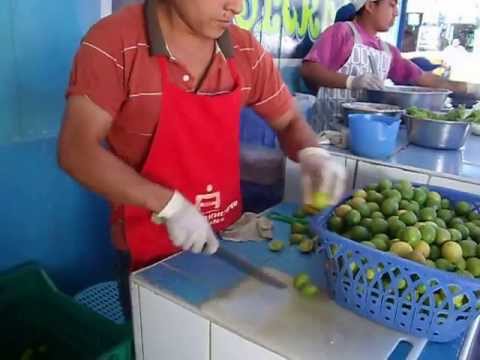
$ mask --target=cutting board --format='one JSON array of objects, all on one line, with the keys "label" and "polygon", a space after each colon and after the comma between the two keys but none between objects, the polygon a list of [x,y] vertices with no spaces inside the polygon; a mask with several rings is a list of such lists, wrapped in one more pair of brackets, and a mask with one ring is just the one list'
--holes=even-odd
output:
[{"label": "cutting board", "polygon": [[300,295],[292,286],[293,279],[288,275],[269,268],[264,269],[289,285],[287,289],[277,289],[263,284],[252,278],[247,278],[229,291],[224,291],[220,296],[201,305],[201,312],[205,314],[214,322],[223,327],[288,359],[314,360],[325,359],[332,360],[339,359],[372,360],[387,359],[400,341],[408,341],[413,347],[407,359],[417,359],[423,350],[427,340],[408,336],[384,327],[361,317],[336,305],[324,291],[311,300]]}]

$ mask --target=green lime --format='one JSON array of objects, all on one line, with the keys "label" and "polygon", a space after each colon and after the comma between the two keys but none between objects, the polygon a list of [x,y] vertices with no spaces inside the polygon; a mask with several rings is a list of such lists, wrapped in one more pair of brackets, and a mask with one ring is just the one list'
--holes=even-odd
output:
[{"label": "green lime", "polygon": [[467,271],[468,271],[475,277],[479,277],[480,275],[480,259],[476,257],[471,258],[467,259]]},{"label": "green lime", "polygon": [[454,264],[456,266],[457,270],[465,270],[466,268],[466,260],[462,257],[463,258],[459,258]]},{"label": "green lime", "polygon": [[401,232],[400,236],[400,240],[404,241],[408,243],[413,246],[421,240],[421,233],[419,229],[415,227],[411,226],[406,228]]},{"label": "green lime", "polygon": [[351,227],[359,224],[361,220],[361,215],[357,210],[353,209],[348,212],[348,213],[345,217],[345,222],[347,226]]},{"label": "green lime", "polygon": [[366,204],[366,200],[364,198],[358,197],[354,197],[350,200],[352,208],[357,209],[358,211],[358,207],[363,204]]},{"label": "green lime", "polygon": [[369,202],[373,202],[379,204],[383,201],[383,196],[379,193],[375,191],[371,190],[367,192],[367,196],[366,200]]},{"label": "green lime", "polygon": [[434,220],[437,216],[435,208],[427,207],[422,209],[421,208],[419,215],[419,219],[422,221],[434,221]]},{"label": "green lime", "polygon": [[399,216],[399,220],[401,221],[408,226],[412,226],[416,224],[418,220],[417,217],[414,212],[410,211],[406,211]]},{"label": "green lime", "polygon": [[375,202],[368,202],[367,205],[369,208],[371,213],[373,214],[373,213],[378,211],[380,210],[380,206]]},{"label": "green lime", "polygon": [[436,218],[434,221],[434,223],[436,223],[438,227],[443,228],[445,229],[447,226],[444,220],[440,219],[441,218]]},{"label": "green lime", "polygon": [[402,201],[401,199],[398,205],[400,210],[408,210],[408,208],[410,205],[410,201],[402,199]]},{"label": "green lime", "polygon": [[471,211],[472,211],[472,205],[464,201],[459,201],[461,202],[456,203],[455,207],[455,211],[458,216],[468,216]]},{"label": "green lime", "polygon": [[476,257],[477,243],[471,240],[464,240],[459,243],[462,249],[463,255],[465,258]]},{"label": "green lime", "polygon": [[401,189],[412,189],[413,187],[410,181],[406,180],[400,180],[396,185]]},{"label": "green lime", "polygon": [[308,253],[312,252],[315,246],[315,242],[311,239],[305,239],[297,246],[301,253]]},{"label": "green lime", "polygon": [[309,230],[308,226],[302,223],[296,222],[294,222],[291,226],[291,232],[294,233],[302,234],[306,234],[310,231]]},{"label": "green lime", "polygon": [[343,218],[352,210],[351,206],[344,204],[336,208],[335,213],[338,217]]},{"label": "green lime", "polygon": [[440,258],[441,254],[440,248],[436,245],[431,245],[430,248],[430,253],[429,257],[430,259],[435,261],[436,260],[439,258]]},{"label": "green lime", "polygon": [[471,229],[468,230],[470,230],[470,234],[473,240],[474,240],[478,243],[480,243],[480,227],[479,227],[475,225],[475,227]]},{"label": "green lime", "polygon": [[451,241],[446,241],[441,247],[441,251],[442,257],[451,262],[452,263],[454,263],[460,259],[463,255],[462,248],[458,243]]},{"label": "green lime", "polygon": [[284,245],[283,241],[279,240],[273,240],[269,242],[269,247],[270,251],[275,252],[279,252],[283,250],[284,249]]},{"label": "green lime", "polygon": [[350,228],[349,230],[342,233],[342,236],[349,239],[352,239],[352,233]]},{"label": "green lime", "polygon": [[480,214],[474,211],[471,211],[468,215],[468,220],[470,221],[479,220],[480,218]]},{"label": "green lime", "polygon": [[387,221],[382,218],[374,218],[373,220],[372,218],[372,223],[370,227],[371,232],[375,235],[378,234],[386,233],[388,231],[389,225]]},{"label": "green lime", "polygon": [[295,245],[299,244],[305,239],[305,235],[299,234],[291,234],[289,241],[289,242],[291,245]]},{"label": "green lime", "polygon": [[426,263],[426,259],[422,253],[418,251],[414,250],[407,255],[406,258],[410,260],[419,263],[424,264]]},{"label": "green lime", "polygon": [[443,258],[440,258],[435,261],[435,263],[436,267],[441,270],[447,271],[451,271],[454,269],[454,265],[447,260]]},{"label": "green lime", "polygon": [[389,247],[387,243],[388,242],[383,239],[378,237],[374,237],[371,241],[374,245],[376,249],[383,251],[388,251],[389,249]]},{"label": "green lime", "polygon": [[376,272],[375,270],[370,268],[371,269],[367,269],[366,273],[366,277],[368,281],[372,281],[375,278]]},{"label": "green lime", "polygon": [[436,237],[436,231],[437,233],[436,227],[433,226],[428,224],[424,224],[419,227],[419,229],[421,233],[421,239],[427,243],[427,244],[431,244],[435,241]]},{"label": "green lime", "polygon": [[452,228],[453,229],[448,229],[451,235],[451,240],[454,241],[458,242],[462,240],[462,234],[459,230]]},{"label": "green lime", "polygon": [[294,278],[294,282],[293,283],[295,288],[299,290],[303,288],[303,287],[311,282],[310,276],[306,273],[301,273]]},{"label": "green lime", "polygon": [[441,195],[437,192],[429,192],[427,196],[427,200],[426,205],[428,207],[438,208],[437,209],[441,207]]},{"label": "green lime", "polygon": [[373,221],[371,218],[365,218],[361,220],[360,225],[368,229],[370,229],[371,225]]},{"label": "green lime", "polygon": [[436,241],[435,239],[436,244],[440,246],[441,245],[446,242],[451,240],[451,235],[449,231],[447,229],[439,228],[440,229],[437,229]]},{"label": "green lime", "polygon": [[476,219],[476,220],[471,221],[476,225],[480,227],[480,219]]},{"label": "green lime", "polygon": [[430,254],[431,249],[428,243],[424,241],[420,241],[413,246],[414,250],[419,252],[426,258],[428,258]]},{"label": "green lime", "polygon": [[312,284],[306,284],[301,290],[302,295],[306,296],[307,297],[312,297],[316,296],[319,292],[319,291],[318,287]]},{"label": "green lime", "polygon": [[455,227],[455,225],[463,224],[465,223],[463,219],[460,217],[456,217],[452,218],[449,222],[449,226],[451,227]]},{"label": "green lime", "polygon": [[414,197],[414,190],[411,188],[404,188],[400,190],[401,196],[402,194],[402,199],[408,200],[412,200]]},{"label": "green lime", "polygon": [[362,217],[362,218],[366,218],[369,217],[371,212],[370,209],[366,203],[360,205],[355,209],[358,210]]},{"label": "green lime", "polygon": [[401,233],[406,227],[406,225],[397,218],[399,217],[393,217],[388,220],[388,224],[389,226],[388,231],[389,235],[393,238],[399,237]]},{"label": "green lime", "polygon": [[428,192],[427,192],[422,189],[418,188],[414,190],[414,198],[413,198],[421,207],[426,201]]},{"label": "green lime", "polygon": [[382,179],[378,184],[377,188],[379,192],[380,192],[391,189],[393,185],[391,181],[388,179]]},{"label": "green lime", "polygon": [[461,276],[463,276],[469,278],[474,278],[474,277],[469,271],[465,270],[457,270],[459,271],[455,272]]},{"label": "green lime", "polygon": [[389,251],[401,257],[407,257],[413,250],[412,246],[405,242],[400,241],[400,242],[393,243]]},{"label": "green lime", "polygon": [[448,221],[449,223],[454,216],[454,212],[452,210],[446,209],[440,209],[437,214],[438,218],[442,219],[443,220],[448,223]]},{"label": "green lime", "polygon": [[396,189],[389,189],[391,190],[386,190],[382,192],[383,197],[386,199],[397,199],[397,203],[398,202],[402,199],[402,194]]},{"label": "green lime", "polygon": [[368,193],[368,191],[376,190],[378,186],[379,185],[374,183],[372,184],[367,185],[365,189]]},{"label": "green lime", "polygon": [[384,215],[379,211],[376,211],[371,214],[372,219],[384,219]]},{"label": "green lime", "polygon": [[435,262],[429,259],[427,259],[425,263],[425,265],[432,268],[436,268]]},{"label": "green lime", "polygon": [[361,244],[372,248],[375,249],[376,249],[376,248],[375,244],[370,241],[362,241]]},{"label": "green lime", "polygon": [[361,189],[359,190],[358,190],[354,193],[354,197],[358,197],[366,199],[367,197],[367,192],[365,190]]},{"label": "green lime", "polygon": [[441,201],[441,208],[444,209],[451,209],[451,204],[449,199],[443,198]]},{"label": "green lime", "polygon": [[465,224],[457,224],[452,227],[455,229],[456,229],[461,232],[462,236],[462,239],[466,239],[470,236],[470,232],[468,228]]},{"label": "green lime", "polygon": [[357,241],[360,242],[367,241],[371,239],[371,235],[368,229],[362,226],[358,225],[356,226],[355,226],[351,229],[352,233],[352,239]]},{"label": "green lime", "polygon": [[390,240],[388,236],[389,235],[383,234],[378,234],[373,237],[375,238],[379,238],[387,242],[391,241]]},{"label": "green lime", "polygon": [[337,233],[341,233],[343,229],[343,219],[337,216],[334,216],[330,218],[328,222],[328,226],[330,230]]},{"label": "green lime", "polygon": [[465,225],[468,229],[470,233],[471,236],[475,231],[476,231],[477,227],[473,222],[469,221],[470,222],[465,223]]},{"label": "green lime", "polygon": [[382,203],[381,208],[383,214],[388,217],[393,215],[396,214],[399,209],[399,205],[398,200],[397,202],[395,198],[388,198]]},{"label": "green lime", "polygon": [[411,201],[408,206],[407,210],[414,212],[416,215],[419,214],[420,210],[420,206],[417,202],[413,201]]}]

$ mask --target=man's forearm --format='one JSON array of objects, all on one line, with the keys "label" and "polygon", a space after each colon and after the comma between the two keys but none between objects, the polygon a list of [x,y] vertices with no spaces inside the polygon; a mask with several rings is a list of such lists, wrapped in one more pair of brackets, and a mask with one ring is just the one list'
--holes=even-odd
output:
[{"label": "man's forearm", "polygon": [[318,146],[318,141],[314,132],[298,111],[292,111],[290,116],[291,116],[287,126],[281,129],[277,130],[280,145],[285,154],[291,159],[298,162],[298,152],[307,147]]},{"label": "man's forearm", "polygon": [[73,144],[63,142],[60,138],[59,149],[59,163],[62,168],[78,181],[91,190],[104,196],[106,199],[115,204],[125,204],[134,205],[146,208],[153,211],[158,211],[162,209],[172,196],[172,190],[153,183],[144,178],[137,172],[99,144]]},{"label": "man's forearm", "polygon": [[467,93],[467,84],[464,82],[451,81],[431,73],[425,73],[417,80],[416,85],[423,86],[423,87],[440,88],[447,89],[459,93]]},{"label": "man's forearm", "polygon": [[302,65],[300,69],[300,73],[302,77],[308,85],[312,90],[317,91],[320,87],[339,88],[346,88],[347,75],[341,74],[330,70],[319,64],[311,62],[305,61]]}]

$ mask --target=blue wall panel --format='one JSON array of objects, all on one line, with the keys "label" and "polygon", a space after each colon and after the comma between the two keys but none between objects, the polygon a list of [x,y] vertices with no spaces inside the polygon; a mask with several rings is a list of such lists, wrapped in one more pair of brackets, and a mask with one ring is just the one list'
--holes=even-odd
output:
[{"label": "blue wall panel", "polygon": [[16,78],[14,70],[13,36],[12,21],[11,0],[8,0],[6,5],[0,13],[0,42],[3,49],[0,56],[0,144],[13,138],[18,131],[18,122],[13,120],[16,119],[17,107],[16,97],[17,87]]},{"label": "blue wall panel", "polygon": [[56,141],[54,137],[30,142],[22,142],[6,145],[0,145],[0,157],[2,165],[0,169],[0,197],[2,201],[0,208],[1,248],[0,257],[0,271],[20,263],[31,260],[38,261],[51,274],[57,285],[70,293],[90,284],[112,276],[113,253],[109,238],[108,211],[105,202],[82,188],[57,167],[56,158]]},{"label": "blue wall panel", "polygon": [[65,102],[64,96],[72,60],[81,38],[92,24],[100,18],[100,0],[51,1],[35,0],[24,1],[3,0],[0,15],[0,40],[4,46],[0,60],[0,200],[0,235],[1,241],[0,270],[4,270],[22,262],[37,261],[47,270],[57,284],[67,292],[72,293],[93,283],[112,278],[114,255],[109,236],[108,211],[106,204],[96,196],[82,188],[58,168],[56,161],[56,138]]},{"label": "blue wall panel", "polygon": [[8,123],[15,123],[16,132],[13,141],[35,139],[56,134],[58,131],[64,104],[64,94],[68,78],[73,56],[79,44],[80,39],[91,24],[98,20],[100,13],[100,0],[67,1],[57,0],[51,1],[33,0],[25,1],[3,0],[9,2],[10,16],[5,26],[4,20],[0,23],[7,31],[11,33],[13,62],[4,70],[14,75],[16,98],[8,103],[14,104],[18,110],[17,116],[10,116],[4,120]]}]

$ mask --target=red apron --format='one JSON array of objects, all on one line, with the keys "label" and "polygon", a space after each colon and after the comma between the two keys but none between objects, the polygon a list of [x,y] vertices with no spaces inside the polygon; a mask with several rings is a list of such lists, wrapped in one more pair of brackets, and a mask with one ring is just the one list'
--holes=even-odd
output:
[{"label": "red apron", "polygon": [[[187,92],[169,82],[166,57],[160,56],[159,62],[162,78],[162,96],[161,117],[155,132],[149,153],[141,171],[141,175],[153,182],[178,191],[186,198],[196,205],[207,218],[215,231],[220,231],[232,224],[241,216],[242,208],[240,189],[239,142],[239,123],[241,104],[239,76],[233,59],[229,59],[228,62],[235,84],[233,91],[228,93],[214,96],[203,96]],[[171,255],[180,250],[170,241],[165,225],[156,225],[151,222],[151,211],[136,206],[124,205],[125,234],[132,261],[131,270],[146,266]]]}]

